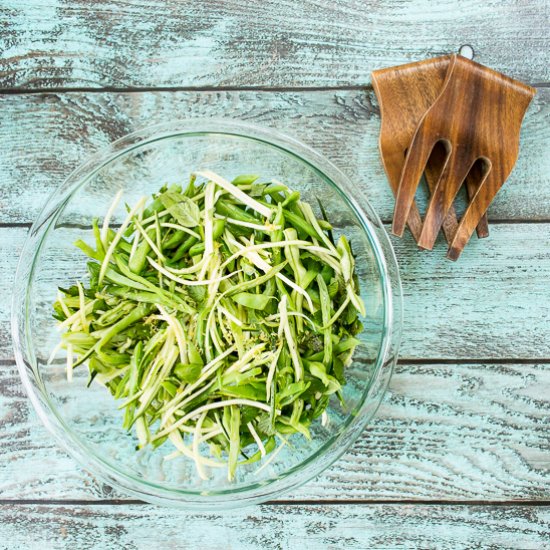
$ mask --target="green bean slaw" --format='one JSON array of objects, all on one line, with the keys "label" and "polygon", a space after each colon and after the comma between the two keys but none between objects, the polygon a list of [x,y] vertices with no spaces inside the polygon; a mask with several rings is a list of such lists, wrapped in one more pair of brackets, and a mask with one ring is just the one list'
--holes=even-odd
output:
[{"label": "green bean slaw", "polygon": [[209,170],[194,172],[185,190],[179,185],[164,186],[148,200],[145,196],[130,208],[121,226],[110,223],[122,196],[119,192],[101,224],[93,220],[93,245],[80,240],[75,243],[88,257],[89,282],[59,289],[53,312],[63,334],[52,359],[62,347],[66,352],[67,377],[71,381],[73,370],[86,362],[92,380],[105,386],[124,410],[123,429],[135,431],[140,447],[157,447],[170,440],[175,449],[166,459],[183,455],[194,460],[199,477],[207,480],[209,468],[227,468],[228,478],[233,480],[238,465],[262,460],[261,469],[289,442],[288,435],[298,433],[309,440],[312,421],[329,422],[327,407],[332,394],[341,399],[346,369],[358,344],[365,307],[359,295],[354,256],[345,235],[335,241],[325,213],[319,220],[308,203],[300,200],[300,194],[280,182],[260,183],[259,176],[243,175],[230,182]]}]

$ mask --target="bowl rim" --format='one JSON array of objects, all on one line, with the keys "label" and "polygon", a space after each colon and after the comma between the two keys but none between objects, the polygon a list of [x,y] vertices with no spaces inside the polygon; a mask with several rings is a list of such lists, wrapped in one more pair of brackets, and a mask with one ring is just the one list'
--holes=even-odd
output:
[{"label": "bowl rim", "polygon": [[[149,502],[186,508],[201,509],[236,507],[260,502],[299,486],[318,475],[332,464],[352,445],[375,414],[385,394],[398,353],[402,324],[402,289],[396,257],[388,236],[377,214],[359,189],[352,189],[351,179],[345,175],[329,160],[301,141],[272,129],[229,119],[201,119],[191,118],[148,126],[123,136],[90,157],[67,177],[60,187],[52,192],[32,226],[23,246],[17,268],[12,301],[11,329],[16,362],[23,385],[41,421],[65,450],[83,467],[107,483],[125,492]],[[47,398],[38,394],[28,373],[36,369],[36,359],[29,365],[23,356],[32,348],[29,333],[27,309],[29,297],[27,284],[32,275],[33,267],[29,270],[25,261],[31,259],[32,267],[43,240],[67,201],[91,177],[109,163],[138,147],[176,136],[209,134],[227,135],[251,139],[280,149],[307,164],[335,189],[350,207],[370,242],[381,277],[384,300],[384,330],[376,361],[373,375],[360,406],[360,415],[349,415],[339,434],[327,440],[320,448],[305,459],[277,476],[261,482],[251,483],[238,489],[226,489],[202,494],[200,490],[175,490],[157,485],[121,471],[108,462],[90,454],[82,440],[67,427]],[[377,392],[367,414],[365,410],[372,387]],[[332,451],[329,462],[321,460],[326,451],[332,449],[339,442],[339,447]],[[22,320],[25,338],[21,338]],[[354,196],[361,197],[362,207]]]}]

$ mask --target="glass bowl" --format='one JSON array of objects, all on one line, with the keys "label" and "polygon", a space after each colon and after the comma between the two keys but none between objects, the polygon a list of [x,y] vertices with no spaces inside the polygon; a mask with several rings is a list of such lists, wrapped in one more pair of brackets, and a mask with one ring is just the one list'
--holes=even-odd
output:
[{"label": "glass bowl", "polygon": [[[401,328],[401,291],[397,265],[389,239],[375,212],[362,196],[359,182],[353,183],[324,158],[300,142],[270,130],[226,120],[189,120],[172,122],[133,133],[117,141],[76,170],[49,199],[29,233],[18,267],[13,299],[12,328],[16,360],[24,386],[41,420],[67,451],[87,470],[118,489],[151,503],[199,509],[229,508],[269,500],[308,481],[335,462],[355,441],[378,408],[388,384],[397,355]],[[345,409],[335,399],[329,403],[329,423],[324,427],[319,419],[311,427],[312,441],[295,434],[275,459],[260,470],[261,463],[238,467],[236,477],[231,483],[222,469],[214,471],[206,482],[198,477],[193,461],[183,457],[168,461],[163,458],[173,450],[170,445],[136,451],[136,435],[123,431],[119,407],[105,388],[93,383],[87,388],[87,368],[75,369],[72,382],[68,382],[62,360],[46,363],[60,336],[51,312],[58,285],[65,287],[87,278],[86,259],[73,244],[76,239],[91,240],[91,221],[94,216],[103,217],[119,189],[124,195],[112,221],[118,222],[125,218],[124,203],[133,204],[143,195],[149,195],[165,183],[186,183],[191,171],[206,167],[229,179],[244,173],[259,173],[264,180],[277,179],[298,190],[320,216],[318,205],[321,201],[337,234],[346,234],[351,240],[367,315],[354,360],[347,369],[344,390]]]}]

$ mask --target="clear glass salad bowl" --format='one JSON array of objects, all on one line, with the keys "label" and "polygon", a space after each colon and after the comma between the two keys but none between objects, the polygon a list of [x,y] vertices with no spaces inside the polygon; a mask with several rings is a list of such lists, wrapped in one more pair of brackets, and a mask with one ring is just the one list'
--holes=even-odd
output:
[{"label": "clear glass salad bowl", "polygon": [[[355,441],[378,408],[388,384],[397,355],[401,328],[401,289],[396,261],[387,234],[373,209],[362,196],[360,183],[351,181],[323,157],[296,140],[267,129],[225,120],[186,120],[153,127],[125,136],[76,170],[50,198],[31,229],[19,262],[13,299],[12,326],[16,360],[24,386],[41,420],[67,451],[76,458],[80,464],[102,480],[134,496],[153,503],[205,509],[228,508],[269,500],[308,481],[335,462]],[[72,382],[67,381],[63,359],[46,364],[60,337],[51,313],[58,286],[67,287],[79,280],[87,280],[86,257],[72,244],[78,239],[90,240],[92,217],[103,218],[117,192],[122,189],[123,199],[112,220],[116,223],[125,218],[124,203],[133,204],[143,195],[150,195],[166,183],[187,183],[190,172],[205,167],[229,179],[239,174],[260,173],[264,181],[276,179],[299,191],[320,218],[319,201],[323,204],[337,236],[344,233],[351,241],[367,315],[353,362],[346,370],[347,384],[343,388],[344,408],[335,397],[328,407],[329,423],[324,426],[320,420],[311,425],[312,440],[295,434],[271,463],[260,469],[262,462],[238,467],[235,480],[228,482],[225,470],[212,471],[208,481],[198,478],[193,461],[185,457],[163,460],[174,449],[169,445],[136,451],[136,436],[122,429],[121,409],[105,388],[94,382],[87,388],[88,374],[86,366],[75,369]]]}]

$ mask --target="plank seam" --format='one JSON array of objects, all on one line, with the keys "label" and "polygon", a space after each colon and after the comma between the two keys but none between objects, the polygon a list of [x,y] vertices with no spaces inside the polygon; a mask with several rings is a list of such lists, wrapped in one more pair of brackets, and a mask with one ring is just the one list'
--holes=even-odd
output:
[{"label": "plank seam", "polygon": [[[248,91],[263,92],[314,92],[372,90],[372,84],[366,82],[365,84],[349,85],[319,86],[256,86],[252,85],[246,86],[217,86],[213,85],[207,86],[138,86],[118,87],[114,86],[92,87],[66,87],[32,88],[21,87],[7,88],[0,88],[0,95],[18,95],[72,93],[132,93],[155,92],[244,92]],[[550,88],[550,82],[538,82],[529,84],[536,88]]]},{"label": "plank seam", "polygon": [[[268,501],[263,505],[276,506],[316,506],[339,505],[380,505],[401,506],[405,505],[416,506],[476,506],[513,507],[519,506],[534,507],[550,507],[550,500],[512,500],[502,501],[480,500],[463,500],[459,501],[447,500],[382,499],[364,500],[360,499],[344,500],[333,499],[319,500],[284,500]],[[150,506],[147,502],[135,499],[107,499],[89,500],[69,499],[65,500],[61,499],[42,500],[38,499],[20,499],[16,500],[0,499],[0,506],[125,506],[129,505],[142,506]]]},{"label": "plank seam", "polygon": [[[489,218],[488,221],[490,225],[527,225],[550,224],[550,218]],[[25,229],[30,229],[32,226],[32,222],[0,222],[0,229],[12,229],[16,228]],[[56,227],[83,229],[91,229],[91,227],[81,224],[62,224]],[[380,221],[385,225],[391,225],[392,220],[388,218],[385,218]]]},{"label": "plank seam", "polygon": [[372,84],[361,84],[357,85],[313,86],[298,86],[294,87],[280,86],[201,86],[146,86],[142,87],[136,86],[121,87],[109,86],[93,88],[89,87],[62,87],[40,88],[26,88],[22,87],[8,88],[0,88],[0,95],[17,95],[71,93],[132,93],[155,92],[244,92],[248,91],[263,92],[314,92],[372,90]]},{"label": "plank seam", "polygon": [[481,364],[486,365],[512,365],[517,364],[534,365],[550,363],[550,358],[465,358],[467,359],[461,358],[456,359],[450,358],[399,358],[397,364],[402,365],[477,365]]},{"label": "plank seam", "polygon": [[[550,358],[455,358],[405,358],[398,358],[397,364],[401,366],[412,365],[419,366],[424,365],[428,366],[433,365],[496,365],[539,365],[550,364]],[[14,366],[15,362],[15,358],[9,358],[7,359],[0,359],[0,367],[5,367]]]}]

